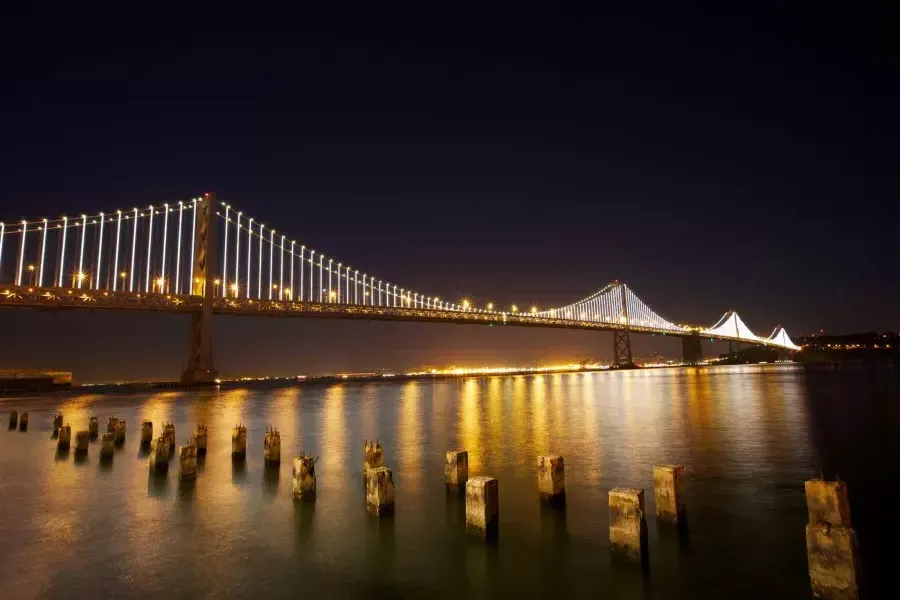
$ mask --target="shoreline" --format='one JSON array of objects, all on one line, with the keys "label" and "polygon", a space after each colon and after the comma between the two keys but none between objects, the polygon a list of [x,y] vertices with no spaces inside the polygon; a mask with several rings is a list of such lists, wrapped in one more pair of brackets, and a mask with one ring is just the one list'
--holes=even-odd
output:
[{"label": "shoreline", "polygon": [[[52,390],[28,390],[0,392],[0,399],[28,396],[50,396],[75,392],[88,393],[138,393],[156,390],[214,390],[250,388],[255,389],[274,389],[298,386],[324,386],[340,383],[366,384],[382,382],[440,380],[509,376],[608,372],[673,368],[704,368],[720,366],[735,366],[731,363],[707,363],[698,365],[682,364],[658,364],[629,369],[614,368],[604,365],[577,368],[573,366],[540,368],[504,369],[483,369],[461,370],[457,372],[424,372],[420,373],[348,375],[296,376],[225,379],[215,383],[196,383],[188,384],[177,381],[110,383],[74,385],[70,387]],[[804,364],[792,361],[773,363],[736,363],[750,365],[773,364]]]}]

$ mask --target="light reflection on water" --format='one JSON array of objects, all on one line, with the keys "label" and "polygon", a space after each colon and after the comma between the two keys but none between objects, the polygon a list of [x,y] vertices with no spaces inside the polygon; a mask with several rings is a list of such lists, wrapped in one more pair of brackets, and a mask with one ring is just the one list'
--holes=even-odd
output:
[{"label": "light reflection on water", "polygon": [[[696,598],[807,595],[803,530],[806,516],[801,483],[819,469],[808,433],[806,374],[794,366],[772,366],[560,374],[262,389],[157,392],[129,395],[73,395],[5,400],[2,405],[32,413],[29,433],[0,432],[0,538],[3,542],[0,576],[7,598],[108,595],[144,597],[150,594],[256,597],[262,594],[293,595],[300,589],[313,594],[442,596],[516,594],[524,597],[563,592],[576,597],[615,592],[612,597]],[[689,546],[649,519],[651,570],[646,578],[610,563],[607,550],[607,490],[624,484],[646,488],[648,513],[652,514],[652,464],[682,461],[688,468]],[[500,479],[501,517],[499,545],[489,548],[465,538],[461,498],[447,494],[442,484],[444,451],[457,447],[469,449],[470,475],[487,474]],[[157,437],[165,420],[174,420],[179,446],[190,436],[197,421],[209,426],[209,450],[195,485],[179,484],[177,456],[166,477],[148,477],[147,457],[138,451],[140,421],[152,419]],[[57,462],[49,431],[54,410],[62,410],[74,430],[87,427],[87,417],[116,415],[128,421],[128,438],[110,466],[100,466],[95,442],[86,464],[76,465],[71,456]],[[380,522],[366,516],[361,472],[363,439],[380,439],[397,487],[396,517]],[[565,456],[568,503],[564,513],[542,510],[536,494],[535,461],[542,452]],[[317,456],[318,498],[314,505],[295,504],[291,497],[291,458],[302,450]],[[262,439],[269,424],[282,434],[282,465],[272,472],[263,468]],[[244,466],[231,463],[230,429],[239,422],[248,427],[248,456]]]}]

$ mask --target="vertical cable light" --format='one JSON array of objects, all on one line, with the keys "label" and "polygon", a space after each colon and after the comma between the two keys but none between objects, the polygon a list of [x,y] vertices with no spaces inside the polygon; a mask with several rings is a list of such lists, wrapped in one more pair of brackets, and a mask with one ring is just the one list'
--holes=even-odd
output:
[{"label": "vertical cable light", "polygon": [[148,213],[149,217],[148,234],[148,242],[145,287],[145,293],[149,293],[151,288],[151,268],[152,246],[152,239],[154,208],[150,204]]},{"label": "vertical cable light", "polygon": [[251,294],[251,268],[252,246],[252,232],[253,218],[250,218],[248,224],[247,247],[247,267],[246,290],[245,298],[249,299]]},{"label": "vertical cable light", "polygon": [[116,243],[115,248],[112,284],[114,292],[117,291],[118,275],[118,264],[120,248],[121,227],[122,221],[122,211],[118,209],[117,214]]},{"label": "vertical cable light", "polygon": [[179,211],[177,235],[176,254],[175,294],[180,294],[180,272],[181,258],[182,236],[182,231],[183,213],[184,205],[183,201],[179,201]]},{"label": "vertical cable light", "polygon": [[236,232],[235,236],[236,240],[234,287],[234,294],[235,298],[239,298],[239,276],[240,254],[240,225],[242,213],[240,210],[237,214],[236,225]]},{"label": "vertical cable light", "polygon": [[100,212],[100,223],[97,258],[97,267],[94,279],[94,289],[99,291],[100,282],[101,278],[102,260],[103,236],[105,217],[104,213]]},{"label": "vertical cable light", "polygon": [[[136,248],[138,232],[139,212],[138,208],[134,208],[134,223],[132,241],[131,266],[129,276],[129,292],[133,292],[134,279],[136,268]],[[193,253],[192,255],[192,265],[193,263]]]}]

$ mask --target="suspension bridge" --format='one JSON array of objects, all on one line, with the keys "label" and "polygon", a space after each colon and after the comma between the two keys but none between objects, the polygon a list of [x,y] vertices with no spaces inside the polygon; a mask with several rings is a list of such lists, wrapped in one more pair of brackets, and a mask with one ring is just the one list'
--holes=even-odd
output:
[{"label": "suspension bridge", "polygon": [[753,344],[788,351],[799,350],[781,326],[765,337],[751,331],[735,311],[728,311],[712,326],[677,324],[658,315],[624,283],[613,282],[587,297],[558,308],[476,307],[468,300],[454,302],[401,286],[308,247],[208,194],[188,201],[54,219],[25,219],[12,223],[0,222],[0,307],[133,310],[191,314],[188,358],[181,377],[184,382],[210,382],[217,377],[212,354],[212,315],[333,318],[483,324],[612,331],[614,364],[620,367],[633,366],[630,335],[643,333],[681,337],[685,363],[702,360],[701,339],[722,340],[734,345]]}]

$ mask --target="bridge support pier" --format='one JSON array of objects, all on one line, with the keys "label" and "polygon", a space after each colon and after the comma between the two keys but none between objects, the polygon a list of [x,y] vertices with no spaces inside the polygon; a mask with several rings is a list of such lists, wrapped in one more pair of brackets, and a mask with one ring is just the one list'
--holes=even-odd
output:
[{"label": "bridge support pier", "polygon": [[213,383],[219,374],[214,366],[212,352],[212,336],[213,304],[216,287],[214,280],[214,270],[216,262],[216,242],[215,199],[213,194],[206,194],[203,199],[197,206],[197,221],[193,271],[192,294],[203,296],[201,312],[191,314],[190,344],[188,358],[181,377],[182,383]]},{"label": "bridge support pier", "polygon": [[691,335],[692,336],[682,337],[682,362],[685,364],[697,364],[703,360],[703,355],[701,339],[699,336]]},{"label": "bridge support pier", "polygon": [[637,366],[633,363],[629,331],[613,331],[613,364],[614,368],[625,369],[635,368]]}]

